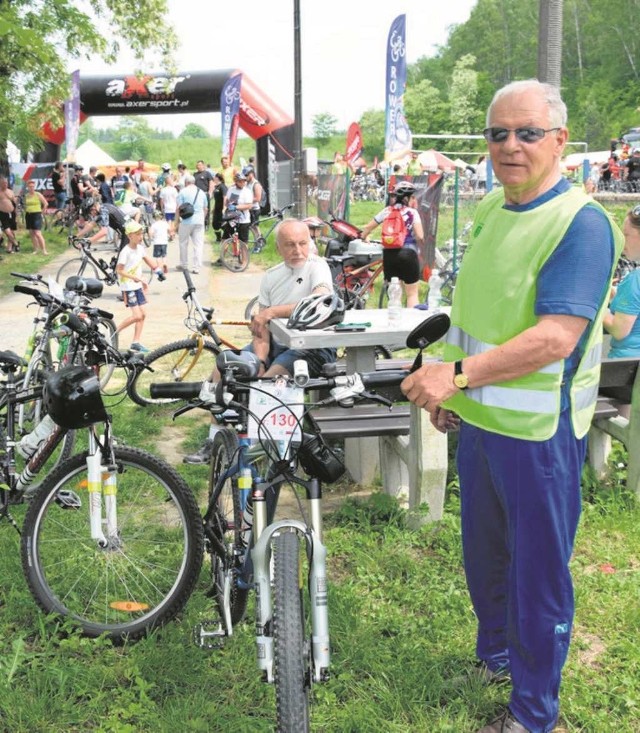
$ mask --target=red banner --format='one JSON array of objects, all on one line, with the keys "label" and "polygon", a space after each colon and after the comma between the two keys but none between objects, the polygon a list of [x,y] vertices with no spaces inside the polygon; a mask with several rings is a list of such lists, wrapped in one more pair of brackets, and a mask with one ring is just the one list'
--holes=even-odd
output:
[{"label": "red banner", "polygon": [[346,161],[352,166],[360,156],[362,152],[363,147],[361,130],[357,122],[352,122],[348,129],[346,140]]}]

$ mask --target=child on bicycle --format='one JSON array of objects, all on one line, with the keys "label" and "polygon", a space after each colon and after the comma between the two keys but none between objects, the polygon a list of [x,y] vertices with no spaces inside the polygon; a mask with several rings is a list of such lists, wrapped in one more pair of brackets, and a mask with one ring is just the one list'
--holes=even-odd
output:
[{"label": "child on bicycle", "polygon": [[154,213],[154,222],[149,231],[151,242],[153,245],[153,256],[157,263],[158,267],[162,267],[162,272],[166,274],[168,271],[168,266],[166,258],[167,254],[167,249],[169,238],[169,223],[165,218],[161,210]]},{"label": "child on bicycle", "polygon": [[129,326],[134,325],[134,337],[130,349],[146,354],[150,350],[143,346],[140,341],[146,315],[146,291],[149,285],[143,277],[142,266],[143,262],[153,269],[157,270],[157,263],[147,256],[146,249],[142,243],[143,237],[143,228],[140,223],[132,220],[125,225],[125,232],[129,239],[127,245],[122,248],[118,256],[116,270],[124,300],[125,307],[129,309],[130,315],[122,321],[116,329],[117,334]]}]

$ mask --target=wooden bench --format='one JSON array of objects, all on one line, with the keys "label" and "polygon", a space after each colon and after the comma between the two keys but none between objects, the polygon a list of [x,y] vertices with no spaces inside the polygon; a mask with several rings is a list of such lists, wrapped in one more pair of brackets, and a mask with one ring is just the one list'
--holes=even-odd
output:
[{"label": "wooden bench", "polygon": [[[607,469],[607,461],[611,448],[611,437],[617,439],[626,446],[628,454],[627,484],[640,498],[640,454],[638,450],[640,435],[640,377],[638,373],[638,358],[607,359],[602,360],[598,403],[591,428],[588,435],[588,461],[600,479]],[[629,418],[619,413],[622,405],[630,405]]]}]

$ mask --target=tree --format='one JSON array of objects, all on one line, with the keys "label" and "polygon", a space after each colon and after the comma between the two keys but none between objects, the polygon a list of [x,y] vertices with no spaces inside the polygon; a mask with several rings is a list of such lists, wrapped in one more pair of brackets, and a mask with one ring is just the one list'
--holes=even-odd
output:
[{"label": "tree", "polygon": [[337,126],[337,119],[332,115],[328,113],[319,113],[312,118],[312,126],[315,137],[319,143],[327,142],[331,136],[335,134]]},{"label": "tree", "polygon": [[[404,107],[407,120],[412,133],[417,134],[440,133],[448,127],[449,110],[447,102],[443,101],[439,90],[427,79],[422,79],[416,84],[407,88],[404,97]],[[431,148],[431,143],[426,145]]]},{"label": "tree", "polygon": [[181,138],[204,139],[211,137],[211,134],[201,125],[194,123],[188,123],[184,128],[178,137]]},{"label": "tree", "polygon": [[478,83],[478,74],[473,68],[476,62],[475,56],[468,54],[463,56],[457,61],[452,75],[449,95],[450,109],[450,122],[455,133],[464,134],[475,132],[478,128],[478,122],[482,114],[477,105]]},{"label": "tree", "polygon": [[367,153],[367,157],[377,157],[381,159],[384,157],[385,141],[385,115],[384,111],[371,109],[364,112],[359,122],[364,147]]},{"label": "tree", "polygon": [[167,0],[138,0],[135,4],[124,0],[104,0],[86,5],[87,11],[81,10],[77,0],[0,0],[0,172],[7,172],[6,145],[9,138],[23,150],[35,149],[43,146],[39,132],[43,123],[49,119],[54,125],[62,123],[61,104],[70,94],[70,71],[76,59],[99,56],[110,63],[117,60],[123,38],[136,58],[151,66],[159,64],[173,71],[172,55],[176,47],[176,36],[167,23]]},{"label": "tree", "polygon": [[119,141],[114,145],[117,160],[122,160],[126,159],[137,160],[141,158],[147,158],[149,149],[148,141],[153,135],[152,129],[147,121],[139,117],[122,117],[116,131],[115,139]]}]

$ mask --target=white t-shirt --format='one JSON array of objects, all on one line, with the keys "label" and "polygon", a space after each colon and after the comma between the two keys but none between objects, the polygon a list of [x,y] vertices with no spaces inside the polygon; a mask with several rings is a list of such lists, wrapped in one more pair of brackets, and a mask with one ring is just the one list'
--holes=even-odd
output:
[{"label": "white t-shirt", "polygon": [[[246,185],[242,188],[236,187],[235,185],[228,188],[226,197],[229,204],[253,204],[253,193]],[[250,223],[251,218],[250,209],[238,211],[240,215],[238,222],[242,224]]]},{"label": "white t-shirt", "polygon": [[164,186],[160,192],[160,198],[162,202],[162,208],[165,213],[175,213],[177,209],[177,204],[178,190],[173,186]]},{"label": "white t-shirt", "polygon": [[316,288],[322,285],[326,287],[329,292],[333,292],[333,284],[330,270],[327,261],[311,254],[305,264],[300,268],[293,269],[283,262],[267,270],[261,282],[259,301],[260,307],[266,307],[296,303],[304,297],[311,295]]},{"label": "white t-shirt", "polygon": [[[142,278],[143,268],[143,259],[146,255],[146,247],[140,243],[134,250],[128,245],[122,248],[118,256],[117,265],[124,265],[124,273],[136,278]],[[137,282],[129,277],[120,279],[120,287],[122,291],[133,291],[142,288],[141,282]]]},{"label": "white t-shirt", "polygon": [[168,244],[169,232],[169,223],[165,220],[155,220],[150,229],[151,244],[155,245],[164,245]]}]

